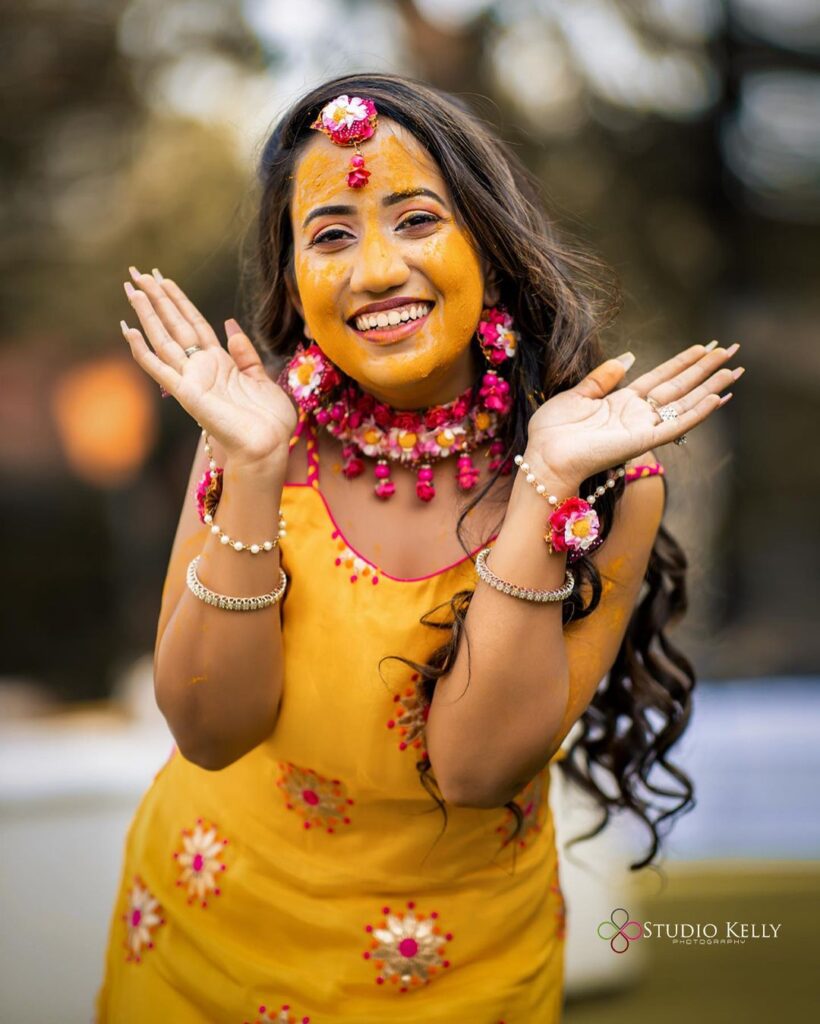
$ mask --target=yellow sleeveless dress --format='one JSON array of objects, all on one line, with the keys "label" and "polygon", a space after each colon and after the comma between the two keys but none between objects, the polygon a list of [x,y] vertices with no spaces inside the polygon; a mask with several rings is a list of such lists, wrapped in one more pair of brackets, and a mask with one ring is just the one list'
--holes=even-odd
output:
[{"label": "yellow sleeveless dress", "polygon": [[448,824],[420,783],[415,764],[424,745],[425,703],[411,668],[382,657],[398,654],[423,662],[442,641],[442,631],[418,623],[421,616],[477,580],[469,557],[423,579],[393,578],[352,550],[335,523],[319,488],[315,435],[308,433],[308,483],[286,486],[282,509],[292,527],[282,544],[282,562],[291,582],[282,608],[285,681],[281,712],[272,737],[219,773],[200,769],[175,750],[143,798],[127,836],[123,874],[110,930],[104,983],[97,997],[97,1024],[257,1024],[267,1022],[378,1024],[555,1024],[561,1017],[565,915],[548,794],[549,768],[545,768],[516,799],[524,814],[523,830],[510,842],[515,820],[510,810],[448,807]]}]

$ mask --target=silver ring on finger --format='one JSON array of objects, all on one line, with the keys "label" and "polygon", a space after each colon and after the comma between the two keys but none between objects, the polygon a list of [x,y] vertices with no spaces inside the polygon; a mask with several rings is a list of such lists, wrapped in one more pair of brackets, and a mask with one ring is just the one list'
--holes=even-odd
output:
[{"label": "silver ring on finger", "polygon": [[[676,421],[679,415],[677,409],[672,404],[660,407],[656,410],[660,416],[662,421]],[[674,443],[679,446],[684,446],[687,442],[687,437],[685,433],[679,437],[674,439]]]},{"label": "silver ring on finger", "polygon": [[198,351],[201,351],[201,346],[197,345],[193,345],[183,350],[185,354],[189,359],[192,355],[192,354]]}]

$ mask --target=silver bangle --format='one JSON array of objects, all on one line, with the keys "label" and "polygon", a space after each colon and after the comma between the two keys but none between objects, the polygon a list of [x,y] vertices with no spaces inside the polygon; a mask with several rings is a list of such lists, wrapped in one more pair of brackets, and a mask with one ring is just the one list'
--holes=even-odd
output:
[{"label": "silver bangle", "polygon": [[510,596],[529,601],[542,603],[551,602],[560,602],[568,598],[574,589],[575,579],[574,575],[570,569],[566,569],[565,576],[565,584],[559,589],[546,591],[520,587],[510,583],[494,575],[486,565],[486,557],[492,549],[488,547],[478,553],[475,562],[477,573],[481,580],[493,588]]},{"label": "silver bangle", "polygon": [[206,603],[227,610],[244,612],[258,610],[278,603],[284,595],[287,585],[287,576],[280,566],[280,582],[276,589],[269,593],[255,597],[233,597],[216,593],[203,585],[198,578],[196,568],[201,556],[196,556],[189,564],[186,577],[187,586],[195,596]]}]

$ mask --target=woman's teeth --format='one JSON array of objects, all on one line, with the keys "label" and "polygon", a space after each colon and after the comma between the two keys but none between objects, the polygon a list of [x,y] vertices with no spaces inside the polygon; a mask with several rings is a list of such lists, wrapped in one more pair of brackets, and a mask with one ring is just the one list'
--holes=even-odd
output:
[{"label": "woman's teeth", "polygon": [[358,330],[363,331],[394,326],[407,321],[421,318],[429,313],[431,306],[423,303],[405,306],[373,314],[366,314],[355,318],[355,325]]}]

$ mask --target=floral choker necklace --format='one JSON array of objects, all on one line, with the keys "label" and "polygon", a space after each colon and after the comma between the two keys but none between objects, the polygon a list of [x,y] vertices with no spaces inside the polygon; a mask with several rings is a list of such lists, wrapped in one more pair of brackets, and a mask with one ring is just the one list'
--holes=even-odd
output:
[{"label": "floral choker necklace", "polygon": [[[436,497],[432,465],[455,454],[458,489],[469,492],[477,485],[480,473],[470,454],[482,443],[491,439],[488,470],[508,475],[512,470],[512,460],[504,458],[504,441],[495,437],[511,409],[510,385],[493,368],[485,373],[479,386],[469,388],[450,403],[412,411],[395,409],[362,390],[357,383],[343,385],[340,373],[315,343],[300,347],[280,375],[279,384],[293,397],[300,409],[342,442],[344,463],[341,471],[351,480],[365,471],[363,456],[376,459],[374,493],[384,501],[395,493],[395,484],[390,475],[393,462],[416,470],[416,494],[425,503]],[[491,323],[493,330],[479,330],[485,355],[495,365],[515,349],[513,332],[503,335],[487,317],[487,310],[481,324]],[[487,345],[489,333],[500,334],[506,350],[501,359],[490,355],[499,351]]]}]

